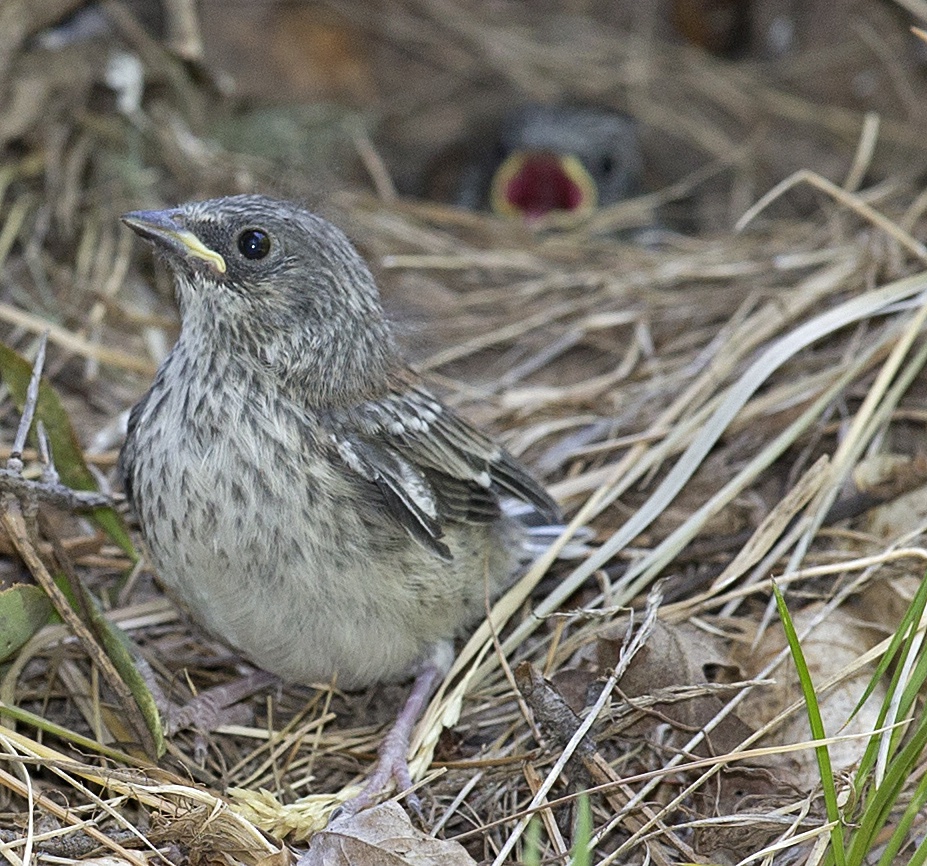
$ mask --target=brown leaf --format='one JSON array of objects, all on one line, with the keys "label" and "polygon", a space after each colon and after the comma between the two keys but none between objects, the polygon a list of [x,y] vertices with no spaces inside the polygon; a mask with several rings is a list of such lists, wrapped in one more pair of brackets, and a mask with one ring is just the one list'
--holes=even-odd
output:
[{"label": "brown leaf", "polygon": [[[730,672],[728,654],[722,641],[687,623],[668,623],[658,619],[645,647],[636,655],[618,685],[619,690],[630,699],[676,694],[682,699],[686,687],[715,683],[720,671],[725,669],[727,681],[738,678]],[[654,703],[650,709],[653,714],[627,731],[642,735],[663,721],[670,721],[687,735],[709,722],[723,706],[724,699],[715,694],[687,695],[684,699]],[[730,714],[711,732],[709,752],[718,754],[728,751],[741,742],[751,731],[736,715]],[[598,642],[599,668],[603,671],[615,665],[626,628],[622,623],[601,635]]]},{"label": "brown leaf", "polygon": [[299,859],[298,866],[475,866],[475,862],[459,843],[436,839],[414,828],[408,816],[401,806],[393,802],[387,802],[336,822],[312,838],[310,849]]}]

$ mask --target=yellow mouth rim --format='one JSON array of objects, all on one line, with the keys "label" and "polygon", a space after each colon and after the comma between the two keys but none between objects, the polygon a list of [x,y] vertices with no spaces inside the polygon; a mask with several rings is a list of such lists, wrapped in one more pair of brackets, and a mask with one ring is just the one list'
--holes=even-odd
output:
[{"label": "yellow mouth rim", "polygon": [[[521,170],[528,159],[539,154],[529,151],[515,151],[503,161],[493,176],[490,189],[490,209],[497,214],[512,217],[523,217],[523,212],[506,198],[506,190],[509,184]],[[572,215],[583,215],[595,210],[598,205],[598,191],[594,180],[578,158],[571,154],[544,154],[556,158],[566,177],[577,185],[582,195],[582,205],[572,210],[563,212]],[[553,210],[543,217],[562,211]]]}]

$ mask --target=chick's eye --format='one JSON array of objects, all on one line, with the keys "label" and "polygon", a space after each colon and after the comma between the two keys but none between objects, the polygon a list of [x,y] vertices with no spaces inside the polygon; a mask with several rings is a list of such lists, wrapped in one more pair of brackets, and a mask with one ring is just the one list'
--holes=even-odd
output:
[{"label": "chick's eye", "polygon": [[263,258],[269,253],[271,246],[270,236],[265,232],[259,229],[246,229],[239,235],[237,243],[238,249],[245,258],[253,260]]}]

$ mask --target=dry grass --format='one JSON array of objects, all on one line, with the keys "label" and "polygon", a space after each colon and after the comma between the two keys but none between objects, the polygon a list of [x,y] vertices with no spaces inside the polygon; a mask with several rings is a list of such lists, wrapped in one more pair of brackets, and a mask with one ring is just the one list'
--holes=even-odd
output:
[{"label": "dry grass", "polygon": [[[409,351],[452,403],[499,434],[546,478],[575,521],[596,528],[597,549],[580,564],[541,559],[497,605],[466,645],[418,732],[414,769],[424,777],[425,826],[488,861],[512,859],[529,813],[541,812],[544,858],[564,857],[569,847],[571,798],[592,788],[596,862],[739,861],[782,837],[805,857],[824,827],[816,790],[794,781],[788,749],[754,746],[802,709],[744,711],[769,679],[786,678],[786,652],[756,660],[772,622],[771,577],[814,625],[843,615],[877,621],[854,663],[827,674],[835,684],[852,677],[893,625],[886,598],[924,572],[926,522],[917,516],[876,529],[869,510],[924,485],[925,201],[913,180],[927,168],[924,86],[913,67],[888,49],[906,36],[887,8],[857,14],[853,38],[877,43],[880,68],[893,83],[877,119],[840,94],[849,47],[832,45],[833,77],[802,56],[787,67],[724,64],[638,27],[629,32],[563,12],[526,18],[518,5],[462,7],[434,0],[383,7],[340,0],[328,6],[366,23],[387,63],[413,44],[418,58],[392,74],[409,82],[401,101],[382,105],[383,141],[336,122],[327,132],[344,149],[355,145],[377,184],[353,180],[321,198],[305,166],[276,163],[265,154],[232,153],[214,142],[213,124],[237,111],[122,14],[105,44],[136,52],[149,83],[144,101],[120,114],[104,88],[100,48],[49,56],[27,41],[0,43],[0,66],[10,69],[0,133],[0,314],[4,342],[29,356],[41,331],[49,330],[49,372],[95,465],[111,473],[122,414],[141,393],[176,332],[167,282],[116,223],[124,209],[255,188],[314,200],[352,232],[376,269]],[[0,851],[13,863],[35,850],[76,858],[98,846],[131,863],[159,848],[174,862],[209,858],[253,865],[315,829],[367,766],[402,687],[344,696],[333,685],[284,690],[254,699],[252,716],[209,739],[204,761],[194,759],[194,736],[178,735],[157,767],[121,737],[113,695],[63,625],[47,625],[0,672],[0,699],[9,709],[0,738]],[[436,94],[457,94],[463,110],[489,93],[599,100],[634,112],[652,140],[683,154],[656,191],[565,227],[535,229],[393,194],[386,155],[428,126]],[[41,531],[59,541],[111,619],[134,637],[174,698],[235,677],[236,660],[180,618],[143,567],[126,577],[126,557],[83,521],[49,513]],[[582,714],[588,741],[549,719],[537,692],[525,688],[523,661],[544,673]],[[684,235],[661,227],[682,201],[700,231]],[[712,679],[695,645],[719,650],[728,678]],[[5,542],[2,584],[27,579]],[[786,177],[783,186],[735,232],[734,219]],[[15,100],[28,84],[41,113]],[[4,417],[10,443],[18,416],[10,405]],[[627,684],[635,665],[645,685],[636,692]],[[646,611],[628,631],[625,610]],[[428,137],[411,159],[429,157]]]}]

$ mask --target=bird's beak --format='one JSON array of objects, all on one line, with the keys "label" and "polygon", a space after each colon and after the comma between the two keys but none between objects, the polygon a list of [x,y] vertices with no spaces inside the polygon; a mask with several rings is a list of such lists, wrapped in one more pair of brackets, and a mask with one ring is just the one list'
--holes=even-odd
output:
[{"label": "bird's beak", "polygon": [[135,211],[122,216],[121,220],[141,237],[170,252],[204,262],[214,271],[219,274],[224,274],[228,268],[222,255],[204,245],[196,235],[183,227],[178,221],[179,212],[173,209],[163,211]]},{"label": "bird's beak", "polygon": [[576,155],[517,151],[507,157],[493,176],[490,192],[490,206],[494,212],[507,216],[519,216],[528,220],[536,220],[553,211],[567,212],[574,215],[585,214],[595,209],[599,200],[595,181]]}]

